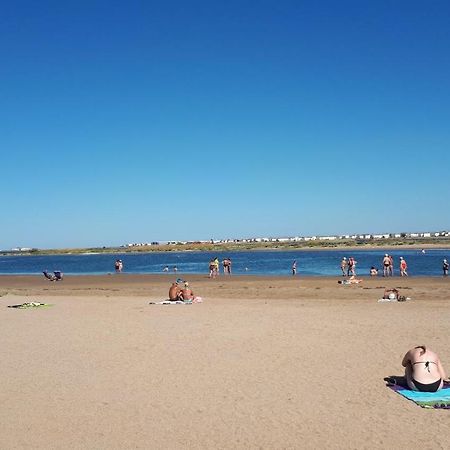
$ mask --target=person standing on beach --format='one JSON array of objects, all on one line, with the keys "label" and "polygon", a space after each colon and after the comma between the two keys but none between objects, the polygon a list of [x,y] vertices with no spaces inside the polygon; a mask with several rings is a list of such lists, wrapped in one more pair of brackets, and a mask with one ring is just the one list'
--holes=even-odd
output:
[{"label": "person standing on beach", "polygon": [[388,254],[385,254],[382,262],[383,268],[383,277],[388,277],[389,275],[389,268],[391,264],[391,261]]},{"label": "person standing on beach", "polygon": [[407,264],[404,258],[402,257],[400,257],[400,276],[408,276],[407,269]]},{"label": "person standing on beach", "polygon": [[347,268],[348,264],[347,259],[348,258],[344,257],[343,258],[341,261],[341,265],[340,265],[343,277],[347,276]]},{"label": "person standing on beach", "polygon": [[449,264],[447,260],[445,258],[443,261],[443,267],[442,265],[443,272],[443,276],[448,276],[449,266]]},{"label": "person standing on beach", "polygon": [[292,275],[294,275],[295,276],[297,272],[297,264],[296,260],[294,260],[292,266]]}]

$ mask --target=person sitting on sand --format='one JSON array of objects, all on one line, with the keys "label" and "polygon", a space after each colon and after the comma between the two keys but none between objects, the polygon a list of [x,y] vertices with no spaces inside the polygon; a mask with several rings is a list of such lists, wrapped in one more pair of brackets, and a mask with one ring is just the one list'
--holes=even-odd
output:
[{"label": "person sitting on sand", "polygon": [[177,282],[173,282],[169,290],[169,300],[172,301],[177,301],[181,299],[181,291],[179,287]]},{"label": "person sitting on sand", "polygon": [[397,289],[393,288],[387,288],[385,290],[382,298],[385,299],[394,300],[398,300],[399,298],[399,292]]},{"label": "person sitting on sand", "polygon": [[405,355],[402,362],[402,366],[405,367],[405,375],[408,386],[411,390],[425,392],[435,392],[439,390],[443,387],[444,380],[447,381],[447,376],[444,370],[437,354],[422,345],[409,350]]},{"label": "person sitting on sand", "polygon": [[373,265],[370,270],[370,276],[376,276],[378,275],[378,271]]},{"label": "person sitting on sand", "polygon": [[189,300],[194,300],[195,294],[194,296],[194,292],[189,288],[189,283],[187,282],[184,283],[184,287],[181,291],[180,299],[184,301]]}]

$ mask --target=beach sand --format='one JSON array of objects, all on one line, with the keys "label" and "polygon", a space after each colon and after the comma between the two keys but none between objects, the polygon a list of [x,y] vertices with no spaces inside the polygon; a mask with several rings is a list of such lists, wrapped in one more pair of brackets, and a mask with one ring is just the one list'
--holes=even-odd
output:
[{"label": "beach sand", "polygon": [[[449,410],[424,410],[386,388],[383,377],[402,374],[401,359],[410,347],[424,343],[440,354],[444,367],[450,372],[450,278],[365,278],[360,285],[338,286],[338,278],[266,277],[219,277],[213,281],[204,276],[188,276],[192,288],[205,302],[191,305],[149,305],[150,301],[165,300],[173,275],[67,276],[63,282],[50,282],[39,276],[0,276],[0,329],[1,351],[0,374],[0,449],[317,449],[447,448],[450,441]],[[412,300],[400,303],[377,303],[385,287],[396,287]],[[27,301],[51,302],[52,307],[20,310],[6,306]]]}]

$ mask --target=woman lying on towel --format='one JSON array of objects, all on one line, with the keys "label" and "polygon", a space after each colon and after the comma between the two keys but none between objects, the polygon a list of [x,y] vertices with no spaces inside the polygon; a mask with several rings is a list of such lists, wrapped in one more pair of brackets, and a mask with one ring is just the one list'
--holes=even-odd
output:
[{"label": "woman lying on towel", "polygon": [[405,373],[407,384],[411,390],[425,392],[435,392],[439,390],[443,387],[444,380],[447,381],[447,376],[444,370],[437,354],[423,346],[417,346],[407,352],[403,359],[402,364],[405,368]]},{"label": "woman lying on towel", "polygon": [[340,280],[339,279],[338,284],[350,285],[348,284],[358,284],[364,280],[360,279],[357,279],[353,274],[351,277],[345,280]]}]

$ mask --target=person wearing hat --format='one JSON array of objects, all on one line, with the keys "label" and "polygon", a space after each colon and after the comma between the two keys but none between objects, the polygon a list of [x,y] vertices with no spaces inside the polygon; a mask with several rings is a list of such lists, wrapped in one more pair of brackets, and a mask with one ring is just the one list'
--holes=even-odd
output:
[{"label": "person wearing hat", "polygon": [[342,275],[344,278],[347,274],[347,266],[348,264],[347,259],[348,258],[344,257],[343,258],[341,261],[341,267]]},{"label": "person wearing hat", "polygon": [[189,283],[187,282],[184,283],[184,287],[181,291],[181,295],[180,296],[181,300],[185,301],[188,300],[193,300],[195,296],[194,297],[194,293],[189,287]]},{"label": "person wearing hat", "polygon": [[400,257],[400,275],[403,276],[408,276],[407,269],[407,264],[404,258],[402,257]]},{"label": "person wearing hat", "polygon": [[445,258],[443,261],[443,274],[444,276],[448,276],[449,264],[447,260]]},{"label": "person wearing hat", "polygon": [[385,277],[389,276],[389,273],[390,259],[388,254],[385,254],[382,262],[383,266],[383,276]]}]

